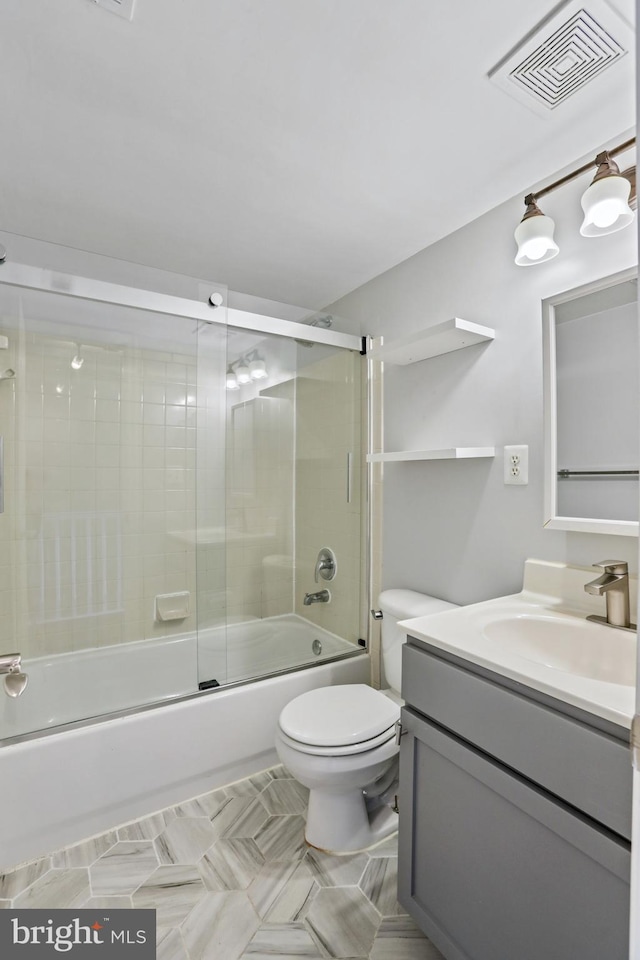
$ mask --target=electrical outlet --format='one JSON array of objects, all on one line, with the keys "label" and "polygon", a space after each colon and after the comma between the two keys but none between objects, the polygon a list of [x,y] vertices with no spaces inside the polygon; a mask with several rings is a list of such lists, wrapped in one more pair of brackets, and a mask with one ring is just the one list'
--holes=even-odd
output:
[{"label": "electrical outlet", "polygon": [[512,445],[504,447],[504,484],[524,485],[528,483],[528,445]]}]

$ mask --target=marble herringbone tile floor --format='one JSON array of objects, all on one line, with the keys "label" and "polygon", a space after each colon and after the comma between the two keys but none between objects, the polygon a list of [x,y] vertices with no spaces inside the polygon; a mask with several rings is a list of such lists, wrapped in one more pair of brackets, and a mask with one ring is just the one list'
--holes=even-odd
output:
[{"label": "marble herringbone tile floor", "polygon": [[352,960],[442,960],[440,953],[421,933],[396,901],[397,871],[397,843],[395,837],[369,852],[337,857],[322,853],[304,844],[304,820],[307,792],[283,767],[277,767],[0,875],[0,907],[47,907],[154,908],[157,912],[158,960],[275,960],[337,958]]}]

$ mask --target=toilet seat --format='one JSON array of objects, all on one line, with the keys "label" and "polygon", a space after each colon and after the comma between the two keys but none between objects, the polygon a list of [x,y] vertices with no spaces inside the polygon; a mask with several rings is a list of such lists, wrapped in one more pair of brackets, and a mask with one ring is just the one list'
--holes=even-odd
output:
[{"label": "toilet seat", "polygon": [[371,739],[355,744],[328,746],[319,746],[300,742],[290,737],[279,728],[278,734],[281,740],[295,750],[306,755],[332,757],[352,756],[370,751],[386,743],[395,737],[395,724]]},{"label": "toilet seat", "polygon": [[394,735],[394,726],[400,715],[400,709],[397,703],[365,684],[348,684],[344,685],[319,688],[300,695],[285,706],[280,715],[279,726],[281,734],[288,740],[293,748],[310,754],[339,756],[364,752],[384,743]]}]

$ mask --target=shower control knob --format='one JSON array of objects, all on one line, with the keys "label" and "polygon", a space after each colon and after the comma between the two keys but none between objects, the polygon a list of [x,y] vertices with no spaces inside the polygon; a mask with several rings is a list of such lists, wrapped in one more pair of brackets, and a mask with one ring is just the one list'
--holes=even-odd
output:
[{"label": "shower control knob", "polygon": [[334,553],[329,547],[323,547],[320,551],[317,558],[314,573],[314,579],[317,584],[320,578],[326,581],[330,581],[335,578],[337,571],[337,561]]}]

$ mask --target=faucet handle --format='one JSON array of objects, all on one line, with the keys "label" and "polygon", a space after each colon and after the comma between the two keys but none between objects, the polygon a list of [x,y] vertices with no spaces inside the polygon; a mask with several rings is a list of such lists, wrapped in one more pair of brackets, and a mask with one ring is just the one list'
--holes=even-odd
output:
[{"label": "faucet handle", "polygon": [[626,561],[612,560],[607,560],[592,564],[595,567],[602,568],[605,573],[620,575],[628,574],[628,564]]},{"label": "faucet handle", "polygon": [[329,547],[323,547],[318,554],[315,567],[314,576],[314,581],[318,584],[320,576],[324,581],[330,581],[335,578],[337,571],[337,561],[334,553]]}]

